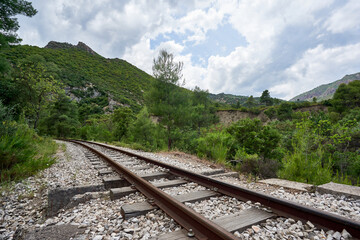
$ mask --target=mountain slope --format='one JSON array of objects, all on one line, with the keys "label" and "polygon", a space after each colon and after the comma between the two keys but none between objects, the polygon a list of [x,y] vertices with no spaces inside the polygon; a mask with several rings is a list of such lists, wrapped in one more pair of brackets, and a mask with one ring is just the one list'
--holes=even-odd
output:
[{"label": "mountain slope", "polygon": [[343,83],[348,83],[355,80],[359,80],[360,78],[360,72],[354,74],[346,75],[341,79],[328,84],[321,85],[311,90],[294,97],[294,98],[290,99],[290,101],[298,101],[296,100],[303,101],[311,101],[315,97],[319,100],[323,100],[330,99],[332,98],[339,85]]},{"label": "mountain slope", "polygon": [[[218,94],[214,94],[210,93],[209,96],[209,98],[215,102],[232,105],[235,105],[239,103],[240,105],[244,105],[247,101],[249,97],[247,96],[235,95],[222,93]],[[254,97],[254,101],[255,105],[261,105],[260,101],[260,97]],[[273,98],[274,104],[278,104],[284,101],[284,100]]]},{"label": "mountain slope", "polygon": [[229,94],[222,93],[218,94],[214,94],[210,93],[209,96],[209,98],[216,102],[228,104],[237,104],[238,100],[239,102],[239,104],[244,104],[248,98],[247,96],[240,96]]},{"label": "mountain slope", "polygon": [[108,98],[109,103],[114,100],[118,104],[127,106],[131,106],[135,110],[140,108],[144,101],[143,94],[150,88],[152,83],[155,79],[148,74],[134,66],[124,60],[118,59],[107,59],[99,55],[83,43],[79,42],[76,46],[66,43],[50,42],[45,48],[41,48],[34,46],[23,45],[13,46],[9,48],[1,50],[0,55],[4,56],[15,65],[19,60],[35,54],[41,55],[49,62],[55,63],[60,69],[59,78],[67,87],[68,92],[72,93],[76,98],[80,98],[88,88],[97,90],[94,93],[101,93]]}]

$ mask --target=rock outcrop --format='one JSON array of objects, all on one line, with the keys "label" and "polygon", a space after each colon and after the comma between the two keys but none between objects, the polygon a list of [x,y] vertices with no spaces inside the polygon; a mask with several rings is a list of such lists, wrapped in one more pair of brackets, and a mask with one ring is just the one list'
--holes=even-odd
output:
[{"label": "rock outcrop", "polygon": [[57,49],[65,49],[74,48],[85,51],[92,55],[98,55],[97,53],[84,43],[79,41],[77,45],[73,45],[69,43],[63,42],[64,43],[54,41],[50,41],[44,48]]}]

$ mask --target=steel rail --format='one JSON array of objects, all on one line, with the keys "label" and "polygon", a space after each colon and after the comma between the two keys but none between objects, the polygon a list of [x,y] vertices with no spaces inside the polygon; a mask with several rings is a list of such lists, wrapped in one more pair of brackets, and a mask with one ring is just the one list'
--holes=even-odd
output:
[{"label": "steel rail", "polygon": [[344,217],[313,208],[302,205],[289,201],[275,198],[269,195],[253,191],[210,178],[206,176],[189,171],[146,157],[114,147],[108,145],[95,142],[87,142],[93,144],[94,144],[126,154],[130,156],[138,158],[147,162],[170,170],[170,172],[185,179],[187,179],[226,195],[245,201],[259,202],[265,206],[270,207],[273,211],[279,215],[311,222],[316,225],[341,232],[344,228],[354,237],[360,239],[360,222],[348,219]]},{"label": "steel rail", "polygon": [[183,227],[188,230],[192,229],[194,234],[197,239],[225,239],[234,240],[239,239],[223,228],[187,207],[179,201],[157,188],[145,180],[139,177],[126,168],[99,151],[79,141],[73,140],[69,141],[79,144],[88,149],[103,159],[126,180],[149,199],[151,204],[155,204]]}]

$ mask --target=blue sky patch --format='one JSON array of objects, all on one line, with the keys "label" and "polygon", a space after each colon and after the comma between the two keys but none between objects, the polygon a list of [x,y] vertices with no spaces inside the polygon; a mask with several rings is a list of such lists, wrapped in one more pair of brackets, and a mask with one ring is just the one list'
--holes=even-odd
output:
[{"label": "blue sky patch", "polygon": [[154,39],[150,39],[150,48],[154,49],[159,46],[163,42],[170,41],[172,40],[176,43],[184,46],[183,54],[192,53],[192,62],[197,65],[203,66],[207,66],[207,62],[209,57],[216,55],[222,56],[226,56],[232,52],[236,47],[241,46],[246,46],[248,43],[245,38],[245,37],[240,34],[228,23],[221,25],[215,30],[210,30],[206,33],[206,37],[203,42],[197,43],[193,41],[185,41],[192,33],[188,32],[184,34],[180,34],[173,32],[167,34],[163,34],[159,35]]},{"label": "blue sky patch", "polygon": [[210,30],[206,33],[206,37],[205,41],[198,44],[193,43],[195,42],[188,42],[183,52],[185,54],[192,53],[192,62],[198,65],[207,66],[207,62],[209,57],[217,55],[222,56],[226,56],[232,52],[236,47],[249,45],[245,38],[245,37],[240,34],[228,23],[220,26],[215,30]]}]

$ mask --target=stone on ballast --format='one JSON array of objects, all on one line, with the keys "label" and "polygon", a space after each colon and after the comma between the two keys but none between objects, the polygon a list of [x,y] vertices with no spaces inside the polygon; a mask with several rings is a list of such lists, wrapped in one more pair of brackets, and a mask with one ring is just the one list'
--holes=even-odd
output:
[{"label": "stone on ballast", "polygon": [[102,240],[103,238],[103,236],[101,235],[97,235],[91,240]]},{"label": "stone on ballast", "polygon": [[52,225],[56,223],[54,219],[50,218],[45,221],[45,225],[48,226]]},{"label": "stone on ballast", "polygon": [[343,229],[342,233],[341,234],[343,238],[347,239],[352,237],[351,234],[346,231],[346,229]]},{"label": "stone on ballast", "polygon": [[261,229],[257,226],[252,226],[252,230],[253,229],[255,233],[258,233]]},{"label": "stone on ballast", "polygon": [[126,228],[128,229],[124,229],[124,232],[129,234],[133,234],[134,233],[134,229],[132,229]]},{"label": "stone on ballast", "polygon": [[310,228],[314,228],[315,226],[309,221],[306,222],[306,223]]},{"label": "stone on ballast", "polygon": [[332,237],[337,240],[340,240],[341,236],[341,233],[337,231],[332,235]]}]

